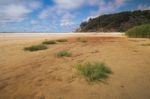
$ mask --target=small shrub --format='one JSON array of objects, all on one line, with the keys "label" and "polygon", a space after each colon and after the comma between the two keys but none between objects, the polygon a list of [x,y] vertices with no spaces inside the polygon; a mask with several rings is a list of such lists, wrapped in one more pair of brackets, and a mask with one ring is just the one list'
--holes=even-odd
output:
[{"label": "small shrub", "polygon": [[56,44],[56,41],[51,40],[49,41],[45,41],[42,43],[48,45],[52,44]]},{"label": "small shrub", "polygon": [[86,43],[87,42],[86,38],[79,38],[81,37],[77,38],[77,41],[80,42]]},{"label": "small shrub", "polygon": [[47,49],[47,46],[40,44],[41,45],[36,45],[28,47],[25,47],[24,50],[28,51],[32,51],[30,52],[34,51],[43,50]]},{"label": "small shrub", "polygon": [[64,50],[65,51],[61,51],[58,53],[57,54],[58,57],[71,57],[72,55],[72,53]]},{"label": "small shrub", "polygon": [[150,24],[144,24],[146,25],[142,25],[134,27],[130,29],[126,32],[126,34],[128,37],[139,38],[150,38]]},{"label": "small shrub", "polygon": [[107,75],[111,73],[111,70],[107,67],[106,66],[104,63],[94,62],[96,63],[92,63],[78,64],[76,67],[77,71],[82,75],[89,81],[96,81],[107,78],[109,76]]},{"label": "small shrub", "polygon": [[55,41],[59,42],[68,42],[68,40],[66,39],[60,39]]},{"label": "small shrub", "polygon": [[143,46],[150,46],[150,43],[146,44],[140,44]]}]

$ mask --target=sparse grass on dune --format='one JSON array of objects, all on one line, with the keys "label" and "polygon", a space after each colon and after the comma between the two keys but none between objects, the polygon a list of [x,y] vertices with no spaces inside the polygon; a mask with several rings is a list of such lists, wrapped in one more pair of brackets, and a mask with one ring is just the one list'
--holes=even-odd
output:
[{"label": "sparse grass on dune", "polygon": [[59,42],[68,42],[68,40],[66,39],[59,39],[55,41]]},{"label": "sparse grass on dune", "polygon": [[57,44],[56,41],[52,40],[47,40],[42,43],[48,45]]},{"label": "sparse grass on dune", "polygon": [[[44,50],[49,48],[45,45],[48,45],[57,44],[57,42],[68,42],[68,40],[66,39],[60,39],[58,40],[54,41],[56,40],[47,40],[42,42],[42,44],[30,46],[31,47],[25,47],[24,50],[34,52],[32,51]],[[64,56],[62,55],[67,56],[71,56],[71,53],[70,53],[66,51],[59,53],[61,57],[61,55]]]},{"label": "sparse grass on dune", "polygon": [[141,44],[141,46],[150,46],[150,43],[146,43],[148,44]]},{"label": "sparse grass on dune", "polygon": [[24,50],[27,51],[31,51],[31,52],[35,51],[48,49],[48,47],[42,44],[38,45],[34,45],[29,47],[25,47]]},{"label": "sparse grass on dune", "polygon": [[66,50],[62,51],[61,51],[57,53],[57,56],[60,57],[71,57],[72,55],[72,53]]},{"label": "sparse grass on dune", "polygon": [[76,41],[86,43],[87,41],[87,39],[86,38],[82,38],[80,37],[76,39],[78,40]]},{"label": "sparse grass on dune", "polygon": [[104,63],[94,62],[95,63],[90,63],[80,64],[76,65],[76,68],[78,72],[82,75],[89,81],[98,81],[102,79],[104,79],[108,77],[108,74],[112,73],[110,69],[110,68],[107,67]]},{"label": "sparse grass on dune", "polygon": [[137,38],[150,38],[150,24],[144,24],[146,25],[142,25],[134,27],[130,29],[126,32],[126,34],[128,37]]}]

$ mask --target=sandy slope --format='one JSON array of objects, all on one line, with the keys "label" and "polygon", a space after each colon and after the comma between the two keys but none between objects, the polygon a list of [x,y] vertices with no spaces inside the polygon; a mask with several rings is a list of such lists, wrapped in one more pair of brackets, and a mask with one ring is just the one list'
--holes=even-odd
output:
[{"label": "sandy slope", "polygon": [[[14,35],[6,34],[0,34],[0,99],[149,99],[150,95],[150,46],[141,46],[141,44],[146,44],[150,43],[150,40],[146,39],[129,39],[119,34],[63,34],[59,35],[53,34],[43,34],[45,35],[37,34],[28,35],[24,34],[12,34]],[[100,61],[104,62],[112,69],[113,73],[108,79],[102,82],[96,83],[89,83],[82,77],[76,74],[76,70],[74,69],[74,65],[78,63],[88,62],[92,62],[95,61]],[[48,50],[40,51],[31,53],[22,50],[24,47],[32,45],[41,43],[44,39],[57,39],[59,38],[68,38],[70,42],[53,45],[50,45]],[[54,55],[58,52],[67,49],[73,53],[73,56],[69,58],[58,58]],[[77,37],[85,37],[88,39],[88,43],[77,42],[75,41]]]}]

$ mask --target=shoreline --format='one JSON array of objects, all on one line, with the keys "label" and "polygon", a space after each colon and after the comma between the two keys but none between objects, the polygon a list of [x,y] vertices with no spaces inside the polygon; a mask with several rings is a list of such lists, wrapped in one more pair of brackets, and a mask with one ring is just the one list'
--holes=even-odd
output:
[{"label": "shoreline", "polygon": [[107,36],[111,36],[113,35],[118,36],[116,35],[120,36],[124,35],[124,33],[118,32],[109,32],[111,33],[107,32],[92,32],[78,33],[73,33],[69,32],[71,33],[0,33],[0,37],[3,36],[10,36],[8,35],[13,36],[39,36],[52,35],[94,35]]}]

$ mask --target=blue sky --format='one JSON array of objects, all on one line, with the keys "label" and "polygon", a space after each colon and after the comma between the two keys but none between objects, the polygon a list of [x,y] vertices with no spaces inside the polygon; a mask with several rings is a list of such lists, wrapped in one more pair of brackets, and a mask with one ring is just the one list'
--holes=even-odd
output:
[{"label": "blue sky", "polygon": [[0,0],[0,32],[70,32],[76,29],[82,21],[88,20],[91,16],[91,18],[95,17],[99,15],[113,13],[117,12],[126,11],[141,10],[150,9],[150,0]]}]

